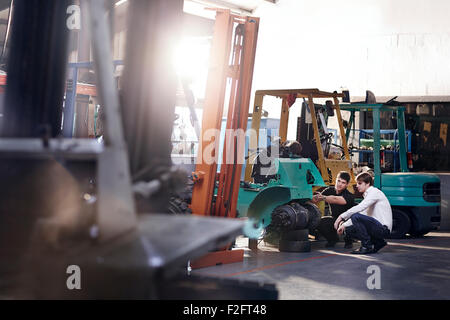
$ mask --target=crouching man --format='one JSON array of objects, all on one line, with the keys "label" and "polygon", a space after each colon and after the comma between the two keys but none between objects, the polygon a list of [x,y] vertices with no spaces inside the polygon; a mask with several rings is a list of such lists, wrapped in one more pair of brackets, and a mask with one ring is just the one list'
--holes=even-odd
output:
[{"label": "crouching man", "polygon": [[[331,217],[329,216],[322,217],[317,229],[321,235],[323,235],[327,240],[326,247],[334,247],[339,240],[339,238],[334,227],[334,223],[339,216],[341,214],[355,205],[353,194],[348,191],[347,188],[351,178],[349,173],[345,171],[342,171],[337,174],[335,186],[331,186],[327,188],[321,193],[314,195],[312,201],[315,205],[321,201],[325,201],[329,204],[331,212]],[[344,239],[345,243],[344,248],[352,248],[352,239],[346,236]]]},{"label": "crouching man", "polygon": [[338,234],[343,234],[361,241],[361,247],[357,250],[351,252],[355,254],[363,254],[376,253],[387,244],[384,239],[389,235],[392,229],[392,211],[388,200],[382,191],[373,186],[373,177],[368,173],[361,173],[356,178],[358,191],[362,193],[364,198],[359,204],[342,213],[336,220],[334,226]]}]

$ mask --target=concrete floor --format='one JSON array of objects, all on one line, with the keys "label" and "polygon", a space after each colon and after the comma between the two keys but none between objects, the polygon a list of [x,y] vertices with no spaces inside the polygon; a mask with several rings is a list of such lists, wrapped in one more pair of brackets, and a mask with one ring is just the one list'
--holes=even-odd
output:
[{"label": "concrete floor", "polygon": [[[237,242],[237,246],[245,249],[244,262],[193,270],[192,274],[217,276],[243,279],[267,283],[275,283],[279,292],[279,299],[287,299],[291,300],[302,299],[450,299],[450,232],[430,232],[423,238],[413,238],[398,240],[389,240],[388,245],[377,254],[365,255],[356,255],[350,254],[351,249],[344,249],[341,241],[333,249],[324,248],[324,241],[313,241],[311,253],[289,253],[279,252],[277,248],[267,245],[262,241],[259,245],[257,254],[247,249],[248,239],[240,237]],[[368,266],[378,266],[380,273],[380,289],[368,289],[367,282],[373,283],[374,276],[373,271],[368,272]],[[355,243],[353,248],[358,248],[360,243]]]}]

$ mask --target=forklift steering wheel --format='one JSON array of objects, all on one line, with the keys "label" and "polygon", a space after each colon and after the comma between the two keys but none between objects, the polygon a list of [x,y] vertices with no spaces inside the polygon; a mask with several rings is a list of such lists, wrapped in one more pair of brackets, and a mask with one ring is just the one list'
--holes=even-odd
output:
[{"label": "forklift steering wheel", "polygon": [[[332,136],[332,133],[327,133],[329,134],[324,133],[320,135],[320,142],[322,143],[324,141],[331,140]],[[314,139],[312,139],[312,143],[314,143],[317,141]]]},{"label": "forklift steering wheel", "polygon": [[331,143],[331,145],[337,147],[341,149],[342,153],[341,160],[345,160],[345,153],[344,149],[345,150],[343,146],[337,144]]}]

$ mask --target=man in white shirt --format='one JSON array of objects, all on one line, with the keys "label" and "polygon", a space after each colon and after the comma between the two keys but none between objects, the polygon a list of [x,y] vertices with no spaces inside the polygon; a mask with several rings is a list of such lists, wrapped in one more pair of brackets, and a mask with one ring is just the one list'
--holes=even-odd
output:
[{"label": "man in white shirt", "polygon": [[361,240],[361,247],[351,253],[362,254],[376,253],[387,244],[384,239],[389,235],[392,230],[392,211],[388,200],[382,191],[373,186],[373,177],[368,173],[361,173],[356,178],[358,191],[362,193],[364,198],[359,204],[349,209],[340,215],[335,222],[334,226],[338,234],[344,233],[348,236]]}]

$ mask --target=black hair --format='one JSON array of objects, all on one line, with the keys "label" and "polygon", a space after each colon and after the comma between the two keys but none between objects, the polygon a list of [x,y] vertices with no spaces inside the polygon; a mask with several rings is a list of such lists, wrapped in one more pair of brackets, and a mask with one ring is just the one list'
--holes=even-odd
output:
[{"label": "black hair", "polygon": [[340,171],[337,176],[338,180],[340,178],[344,180],[348,183],[349,183],[351,178],[349,173],[345,171]]}]

